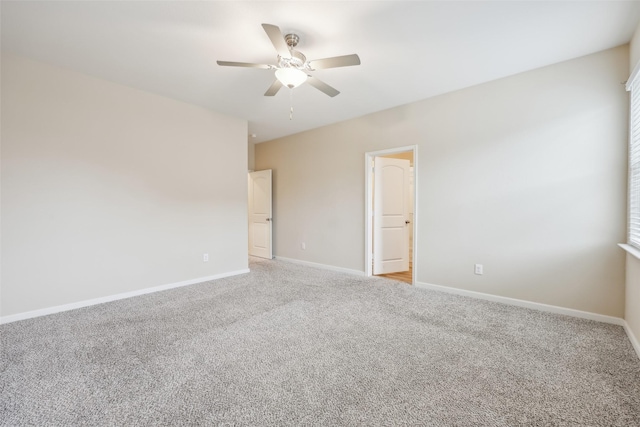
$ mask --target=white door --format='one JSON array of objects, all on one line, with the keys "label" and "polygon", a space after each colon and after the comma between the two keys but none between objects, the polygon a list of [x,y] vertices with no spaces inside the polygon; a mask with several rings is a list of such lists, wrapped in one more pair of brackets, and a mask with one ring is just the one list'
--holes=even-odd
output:
[{"label": "white door", "polygon": [[272,259],[272,170],[263,170],[249,173],[249,186],[248,190],[249,196],[248,205],[249,215],[249,255],[270,259]]},{"label": "white door", "polygon": [[374,205],[373,228],[373,274],[385,274],[409,270],[409,251],[410,215],[410,160],[405,160],[380,157],[375,157],[374,164]]}]

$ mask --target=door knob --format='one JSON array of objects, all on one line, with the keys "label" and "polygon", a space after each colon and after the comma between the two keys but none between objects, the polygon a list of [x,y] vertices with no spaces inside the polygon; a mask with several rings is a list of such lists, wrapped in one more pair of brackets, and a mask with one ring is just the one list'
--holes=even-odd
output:
[{"label": "door knob", "polygon": [[405,224],[409,224],[410,222],[411,221],[407,220],[406,219]]},{"label": "door knob", "polygon": [[266,218],[266,221],[270,221],[273,219],[271,218]]}]

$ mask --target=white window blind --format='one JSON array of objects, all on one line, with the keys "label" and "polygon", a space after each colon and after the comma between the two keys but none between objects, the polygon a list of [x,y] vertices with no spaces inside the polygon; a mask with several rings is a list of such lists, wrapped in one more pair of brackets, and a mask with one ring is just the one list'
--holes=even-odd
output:
[{"label": "white window blind", "polygon": [[629,244],[640,249],[640,77],[640,73],[633,73],[635,74],[627,86],[631,93],[630,114],[629,171],[629,198],[628,202],[629,212],[629,235],[628,240]]}]

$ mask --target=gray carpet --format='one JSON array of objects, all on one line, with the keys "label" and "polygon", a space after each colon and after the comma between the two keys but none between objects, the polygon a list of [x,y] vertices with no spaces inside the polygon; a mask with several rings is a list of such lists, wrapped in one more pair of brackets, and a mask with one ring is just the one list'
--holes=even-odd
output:
[{"label": "gray carpet", "polygon": [[0,425],[110,426],[119,425],[300,425],[565,426],[640,426],[640,363],[621,327],[413,288],[401,283],[377,278],[368,279],[281,262],[253,260],[248,274],[1,326],[0,391]]}]

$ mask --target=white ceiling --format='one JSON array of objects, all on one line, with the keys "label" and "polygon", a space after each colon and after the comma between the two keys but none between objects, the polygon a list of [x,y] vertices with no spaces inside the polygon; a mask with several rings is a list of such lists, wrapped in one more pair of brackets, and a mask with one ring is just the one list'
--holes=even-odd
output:
[{"label": "white ceiling", "polygon": [[[249,133],[257,133],[256,143],[348,119],[621,45],[629,41],[640,17],[640,3],[636,1],[343,1],[265,1],[165,2],[147,1],[1,2],[2,49],[74,69],[90,75],[202,106],[249,120]],[[273,70],[221,67],[214,61],[219,60],[276,64],[276,52],[262,28],[261,23],[277,24],[284,33],[295,32],[302,38],[297,48],[310,59],[358,53],[363,63],[359,66],[315,71],[314,75],[339,90],[341,94],[333,99],[306,84],[293,90],[294,118],[289,120],[290,93],[285,87],[274,97],[262,96],[273,80]]]}]

